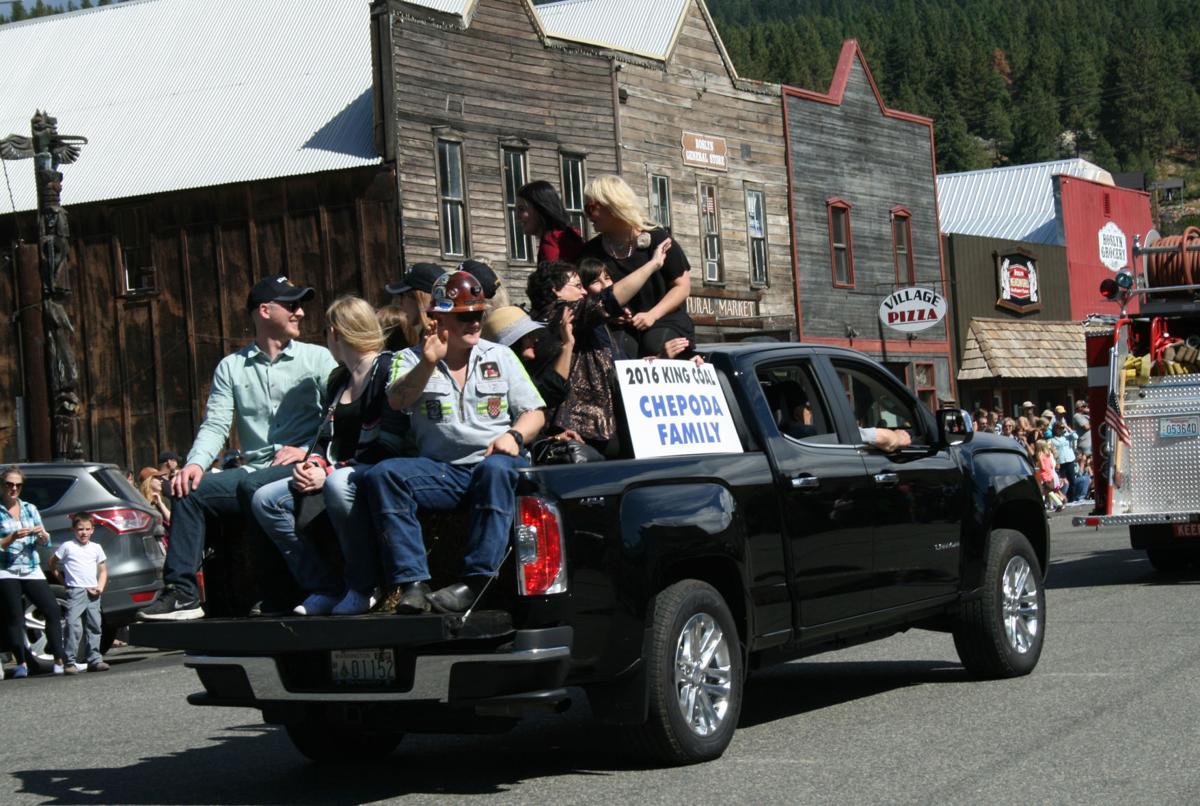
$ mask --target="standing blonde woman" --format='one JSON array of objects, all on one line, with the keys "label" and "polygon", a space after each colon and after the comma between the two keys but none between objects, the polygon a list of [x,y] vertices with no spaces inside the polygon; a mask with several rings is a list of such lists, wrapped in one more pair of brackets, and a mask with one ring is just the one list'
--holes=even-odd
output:
[{"label": "standing blonde woman", "polygon": [[[393,354],[384,350],[384,336],[373,308],[365,300],[347,295],[334,301],[326,312],[328,348],[339,364],[329,378],[326,398],[335,406],[329,423],[322,428],[310,458],[296,465],[291,477],[261,487],[253,497],[252,510],[260,525],[280,550],[294,578],[308,596],[295,612],[301,615],[351,615],[367,612],[379,572],[378,555],[364,501],[357,494],[357,482],[362,472],[383,459],[412,452],[406,416],[390,410],[386,402],[386,387]],[[306,537],[297,533],[295,494],[324,496],[327,513],[337,535],[345,562],[344,577],[339,578],[324,562]]]},{"label": "standing blonde woman", "polygon": [[164,498],[164,481],[168,476],[167,472],[151,467],[144,467],[139,473],[139,480],[138,489],[147,502],[155,508],[162,517],[164,527],[169,528],[171,517],[170,509]]},{"label": "standing blonde woman", "polygon": [[[649,220],[640,202],[624,180],[614,175],[601,175],[592,179],[585,188],[585,212],[598,234],[584,246],[583,256],[601,260],[613,282],[618,282],[652,260],[659,245],[670,237],[670,233]],[[686,302],[691,290],[690,265],[678,242],[672,242],[663,265],[628,302],[627,306],[632,315],[625,331],[635,345],[637,356],[665,356],[666,341],[686,337],[689,347],[694,347],[694,326],[686,310]]]}]

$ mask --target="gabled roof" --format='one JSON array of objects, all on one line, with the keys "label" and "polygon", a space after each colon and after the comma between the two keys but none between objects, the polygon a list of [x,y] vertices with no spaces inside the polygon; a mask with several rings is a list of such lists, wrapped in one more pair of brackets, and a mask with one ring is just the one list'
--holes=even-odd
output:
[{"label": "gabled roof", "polygon": [[978,318],[971,319],[958,376],[958,381],[998,378],[1085,378],[1087,373],[1083,323],[1034,320],[1017,320],[1009,318]]},{"label": "gabled roof", "polygon": [[[139,0],[0,26],[0,135],[29,135],[31,117],[39,108],[58,118],[59,133],[88,137],[77,163],[64,166],[63,202],[72,204],[357,167],[381,162],[374,148],[369,0]],[[17,210],[31,210],[36,205],[31,161],[6,162]],[[12,211],[5,193],[0,196],[0,215]]]},{"label": "gabled roof", "polygon": [[974,235],[1035,243],[1059,244],[1059,232],[1052,176],[1067,175],[1111,185],[1114,181],[1108,172],[1085,160],[1077,158],[1048,162],[942,175],[938,177],[941,232],[949,234]]},{"label": "gabled roof", "polygon": [[665,62],[672,52],[691,0],[559,0],[535,7],[546,36],[623,52]]},{"label": "gabled roof", "polygon": [[884,116],[916,123],[929,127],[932,131],[933,123],[932,119],[912,113],[891,109],[886,106],[859,44],[856,39],[847,39],[843,43],[828,92],[822,93],[811,90],[784,85],[782,89],[785,96],[797,97],[839,107],[843,102],[853,67],[857,62],[866,77],[881,112]]}]

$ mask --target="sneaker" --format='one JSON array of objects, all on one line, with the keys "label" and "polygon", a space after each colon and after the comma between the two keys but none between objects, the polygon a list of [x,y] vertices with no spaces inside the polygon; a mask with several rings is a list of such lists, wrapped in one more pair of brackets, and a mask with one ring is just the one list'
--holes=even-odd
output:
[{"label": "sneaker", "polygon": [[153,621],[174,621],[191,620],[203,618],[204,614],[198,599],[190,597],[174,589],[167,589],[153,602],[137,614],[138,620]]},{"label": "sneaker", "polygon": [[87,670],[87,665],[84,663],[75,663],[73,667],[76,672],[83,672]]},{"label": "sneaker", "polygon": [[340,603],[342,597],[322,594],[311,594],[299,605],[295,607],[293,611],[296,615],[307,616],[315,616],[328,615],[333,612],[335,606]]},{"label": "sneaker", "polygon": [[101,660],[91,664],[87,668],[89,672],[102,672],[107,671],[111,668],[105,661]]},{"label": "sneaker", "polygon": [[345,595],[332,610],[332,615],[359,615],[369,612],[372,603],[370,597],[352,590],[348,590]]},{"label": "sneaker", "polygon": [[69,663],[65,665],[63,673],[67,675],[75,675],[87,668],[84,664],[81,669],[81,664]]},{"label": "sneaker", "polygon": [[13,668],[11,675],[13,679],[20,679],[28,677],[28,667],[24,664],[19,664]]},{"label": "sneaker", "polygon": [[64,665],[62,664],[54,663],[52,669],[52,673],[55,675],[60,675],[64,674]]}]

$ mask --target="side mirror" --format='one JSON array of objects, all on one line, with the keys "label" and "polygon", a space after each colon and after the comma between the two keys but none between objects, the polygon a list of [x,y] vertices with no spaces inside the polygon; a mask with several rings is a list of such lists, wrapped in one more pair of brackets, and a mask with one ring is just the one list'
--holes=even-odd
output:
[{"label": "side mirror", "polygon": [[974,425],[968,412],[960,408],[947,407],[938,409],[936,415],[939,443],[949,446],[964,444],[972,439],[974,431]]}]

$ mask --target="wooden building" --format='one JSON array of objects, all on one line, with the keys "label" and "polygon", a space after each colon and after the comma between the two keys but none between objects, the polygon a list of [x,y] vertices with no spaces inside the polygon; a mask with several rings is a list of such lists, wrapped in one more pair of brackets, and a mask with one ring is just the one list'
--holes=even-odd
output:
[{"label": "wooden building", "polygon": [[536,247],[516,226],[513,191],[527,180],[544,179],[555,185],[587,237],[581,189],[591,174],[620,173],[639,195],[656,221],[669,228],[692,262],[693,293],[688,305],[703,341],[769,333],[786,339],[794,333],[783,131],[778,87],[738,78],[702,0],[675,0],[649,5],[631,0],[572,0],[535,6],[526,0],[377,0],[374,8],[380,145],[388,159],[395,159],[400,183],[404,259],[452,264],[470,255],[490,262],[504,278],[514,301],[522,301],[525,278],[535,265]]},{"label": "wooden building", "polygon": [[[843,46],[829,91],[821,93],[789,87],[782,88],[788,149],[791,216],[800,340],[848,346],[870,354],[907,382],[930,407],[955,396],[954,369],[939,230],[932,120],[886,107],[856,40],[848,40]],[[888,324],[880,317],[891,312],[903,317]]]},{"label": "wooden building", "polygon": [[[306,310],[304,338],[322,340],[324,307],[341,293],[359,293],[376,304],[388,301],[382,287],[398,275],[394,171],[373,151],[368,1],[294,0],[284,26],[268,4],[213,4],[199,0],[151,0],[81,11],[0,26],[0,66],[10,74],[15,93],[0,111],[0,134],[29,132],[29,119],[38,107],[58,116],[60,132],[88,136],[78,162],[60,167],[72,235],[64,304],[76,332],[84,457],[135,468],[154,463],[160,450],[187,451],[203,416],[212,372],[222,356],[245,345],[253,336],[244,305],[249,287],[261,277],[282,273],[318,291]],[[40,288],[20,288],[17,266],[37,249],[31,161],[5,162],[15,199],[0,208],[0,301],[15,312],[22,292],[38,297]],[[35,459],[25,439],[31,419],[48,415],[28,406],[27,378],[43,357],[19,351],[21,322],[7,317],[0,360],[0,460]],[[268,42],[260,36],[265,29],[279,30]],[[53,49],[54,59],[30,58]]]}]

